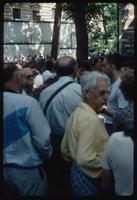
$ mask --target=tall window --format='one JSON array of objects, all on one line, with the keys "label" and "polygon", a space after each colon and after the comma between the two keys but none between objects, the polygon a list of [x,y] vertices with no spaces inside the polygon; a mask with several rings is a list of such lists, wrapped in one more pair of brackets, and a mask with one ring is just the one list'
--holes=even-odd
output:
[{"label": "tall window", "polygon": [[13,19],[21,19],[21,9],[13,8]]},{"label": "tall window", "polygon": [[40,12],[35,10],[31,11],[33,12],[33,20],[40,21]]}]

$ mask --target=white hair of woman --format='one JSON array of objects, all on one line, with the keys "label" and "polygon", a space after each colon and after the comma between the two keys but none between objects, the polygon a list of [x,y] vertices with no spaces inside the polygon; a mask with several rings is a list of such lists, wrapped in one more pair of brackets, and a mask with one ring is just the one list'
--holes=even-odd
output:
[{"label": "white hair of woman", "polygon": [[110,81],[109,77],[105,74],[101,72],[95,71],[91,71],[93,72],[84,72],[82,76],[80,77],[80,81],[82,94],[84,99],[86,98],[86,92],[90,90],[94,91],[96,88],[97,83],[98,81],[102,81],[102,80],[107,82],[108,86],[110,85]]}]

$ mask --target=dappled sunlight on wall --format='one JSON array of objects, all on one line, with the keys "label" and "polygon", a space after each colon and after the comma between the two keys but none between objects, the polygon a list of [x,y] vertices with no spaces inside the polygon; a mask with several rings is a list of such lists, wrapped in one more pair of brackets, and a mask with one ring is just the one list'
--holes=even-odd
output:
[{"label": "dappled sunlight on wall", "polygon": [[[75,25],[71,23],[67,24],[62,23],[61,25],[60,32],[60,48],[71,48],[76,48],[76,46],[74,47],[74,45],[72,45],[72,32],[75,32]],[[76,42],[74,43],[76,44]],[[73,39],[74,41],[74,38]]]},{"label": "dappled sunlight on wall", "polygon": [[[24,56],[25,57],[29,55],[39,54],[43,55],[44,54],[49,54],[50,56],[53,37],[54,15],[55,3],[6,3],[4,9],[4,57]],[[59,43],[59,49],[58,53],[63,52],[61,54],[74,55],[76,50],[76,42],[75,25],[70,21],[65,21],[61,22],[60,36]],[[17,19],[13,18],[13,8],[20,9],[21,14],[21,18]],[[40,15],[40,19],[38,20],[34,19],[33,11],[38,11]]]},{"label": "dappled sunlight on wall", "polygon": [[[53,36],[53,23],[45,22],[38,23],[34,22],[19,22],[13,21],[15,22],[4,22],[4,44],[5,42],[4,49],[4,57],[15,56],[21,55],[26,56],[30,54],[34,55],[35,54],[50,54]],[[73,33],[71,32],[75,33],[75,28],[74,24],[71,23],[67,24],[61,23],[60,35],[59,44],[59,49],[60,47],[59,53],[70,55],[75,55],[76,41],[75,34],[71,34]]]}]

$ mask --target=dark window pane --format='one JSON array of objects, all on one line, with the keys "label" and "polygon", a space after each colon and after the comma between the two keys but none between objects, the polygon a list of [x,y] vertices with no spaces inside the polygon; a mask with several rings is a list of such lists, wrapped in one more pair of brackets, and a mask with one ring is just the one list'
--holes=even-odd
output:
[{"label": "dark window pane", "polygon": [[38,11],[33,11],[33,20],[40,21],[40,12]]},{"label": "dark window pane", "polygon": [[21,19],[21,10],[19,9],[13,8],[13,19]]}]

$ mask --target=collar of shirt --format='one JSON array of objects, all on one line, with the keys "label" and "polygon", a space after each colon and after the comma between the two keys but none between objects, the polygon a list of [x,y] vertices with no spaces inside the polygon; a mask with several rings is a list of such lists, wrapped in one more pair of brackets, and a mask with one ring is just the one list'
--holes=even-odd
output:
[{"label": "collar of shirt", "polygon": [[9,88],[5,88],[4,91],[5,92],[18,93],[20,92],[17,91]]},{"label": "collar of shirt", "polygon": [[92,112],[93,113],[97,115],[97,114],[93,108],[88,105],[88,104],[84,102],[80,102],[79,107],[80,105],[80,107]]},{"label": "collar of shirt", "polygon": [[59,80],[64,81],[74,81],[74,79],[72,77],[68,76],[61,76],[59,79]]}]

